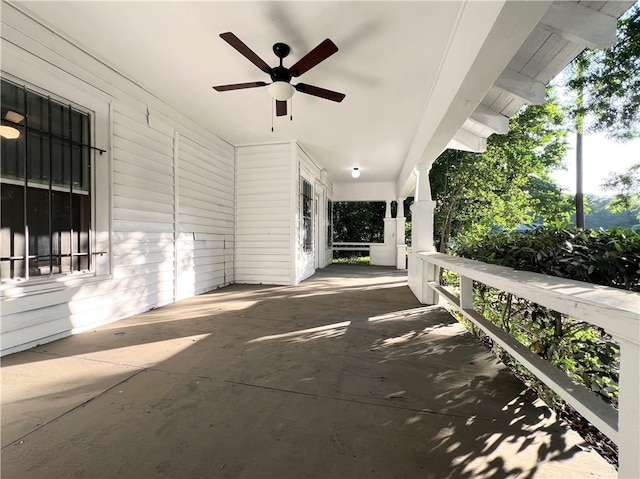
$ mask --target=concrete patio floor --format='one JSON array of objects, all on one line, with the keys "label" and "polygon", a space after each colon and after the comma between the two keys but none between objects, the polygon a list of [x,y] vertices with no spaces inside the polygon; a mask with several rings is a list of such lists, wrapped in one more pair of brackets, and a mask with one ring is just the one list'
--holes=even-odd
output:
[{"label": "concrete patio floor", "polygon": [[615,470],[586,446],[580,437],[555,421],[555,416],[443,309],[419,305],[406,285],[406,272],[377,267],[331,265],[297,287],[234,285],[2,359],[2,438],[1,474],[2,478],[136,478],[159,477],[188,478],[387,478],[616,477]]}]

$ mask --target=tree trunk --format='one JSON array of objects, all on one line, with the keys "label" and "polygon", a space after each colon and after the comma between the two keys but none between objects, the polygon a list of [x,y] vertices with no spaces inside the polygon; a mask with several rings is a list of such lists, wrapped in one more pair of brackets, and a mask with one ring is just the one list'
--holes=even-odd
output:
[{"label": "tree trunk", "polygon": [[[585,229],[584,200],[582,180],[583,180],[582,145],[584,120],[583,103],[583,90],[584,88],[580,82],[580,86],[577,92],[576,103],[576,114],[575,118],[576,126],[576,193],[575,197],[576,213],[576,228]],[[583,62],[584,56],[578,59],[576,66],[576,79],[581,80],[583,76]]]},{"label": "tree trunk", "polygon": [[582,156],[582,133],[577,132],[576,137],[576,193],[575,197],[576,207],[576,227],[581,229],[585,228],[584,200],[582,179],[583,181]]}]

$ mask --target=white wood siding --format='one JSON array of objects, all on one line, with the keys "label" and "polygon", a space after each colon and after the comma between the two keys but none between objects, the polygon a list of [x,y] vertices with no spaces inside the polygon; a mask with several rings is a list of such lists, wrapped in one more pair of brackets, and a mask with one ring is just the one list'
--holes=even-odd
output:
[{"label": "white wood siding", "polygon": [[232,282],[234,266],[234,166],[229,160],[234,150],[221,141],[214,145],[204,146],[186,137],[180,137],[179,143],[178,218],[177,263],[177,299],[191,296]]},{"label": "white wood siding", "polygon": [[295,210],[291,210],[291,195],[296,189],[291,183],[292,143],[237,147],[236,154],[236,245],[235,278],[238,283],[291,284],[293,263],[292,254],[295,239],[291,233]]},{"label": "white wood siding", "polygon": [[[173,137],[156,131],[146,125],[146,116],[131,109],[121,102],[115,100],[113,119],[113,232],[118,234],[113,237],[113,282],[115,288],[125,286],[115,300],[125,314],[130,306],[136,311],[171,302],[173,298],[173,261],[174,247],[172,239],[173,229]],[[135,277],[137,286],[132,288],[126,285]]]},{"label": "white wood siding", "polygon": [[101,173],[98,178],[100,194],[95,194],[98,230],[106,254],[96,259],[106,267],[101,274],[79,277],[58,275],[51,281],[34,281],[1,287],[1,354],[7,354],[122,318],[195,294],[234,282],[234,147],[167,105],[132,81],[57,34],[34,21],[14,6],[2,3],[2,69],[4,73],[87,107],[89,101],[103,104],[105,111],[98,147],[108,149],[107,153],[96,157]]}]

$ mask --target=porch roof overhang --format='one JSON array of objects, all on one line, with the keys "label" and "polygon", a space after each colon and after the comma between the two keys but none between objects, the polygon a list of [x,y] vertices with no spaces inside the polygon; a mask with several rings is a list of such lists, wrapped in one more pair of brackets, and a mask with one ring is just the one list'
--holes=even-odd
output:
[{"label": "porch roof overhang", "polygon": [[[3,2],[2,8],[18,8],[52,29],[52,43],[63,37],[122,75],[123,79],[137,83],[175,109],[235,145],[297,140],[334,184],[334,200],[396,199],[410,194],[415,184],[413,172],[417,164],[431,164],[446,147],[482,152],[489,135],[508,131],[508,118],[526,104],[544,102],[544,86],[585,48],[607,47],[614,43],[616,20],[634,1],[534,1],[366,2]],[[293,99],[293,122],[287,117],[272,119],[271,98],[263,87],[222,93],[212,90],[212,85],[268,80],[267,76],[218,37],[227,30],[233,32],[271,66],[277,63],[271,47],[276,41],[290,44],[291,52],[284,65],[291,65],[327,37],[339,45],[339,52],[305,74],[299,81],[346,93],[345,101],[336,103],[297,93]],[[363,174],[356,181],[349,173],[357,166]]]}]

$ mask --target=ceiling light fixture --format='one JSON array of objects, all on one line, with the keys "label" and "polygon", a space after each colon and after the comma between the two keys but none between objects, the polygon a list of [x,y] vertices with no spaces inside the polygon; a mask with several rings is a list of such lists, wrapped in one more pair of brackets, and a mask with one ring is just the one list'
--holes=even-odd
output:
[{"label": "ceiling light fixture", "polygon": [[275,81],[268,86],[267,89],[270,95],[275,99],[281,101],[285,101],[292,97],[295,91],[294,87],[290,83],[283,81]]},{"label": "ceiling light fixture", "polygon": [[360,175],[360,171],[358,167],[354,167],[351,173],[352,177],[354,178],[358,178]]},{"label": "ceiling light fixture", "polygon": [[0,127],[0,135],[2,138],[9,139],[15,139],[19,138],[20,134],[19,130],[10,126],[7,126],[3,125],[1,126]]},{"label": "ceiling light fixture", "polygon": [[25,117],[21,114],[14,111],[7,111],[4,118],[8,121],[18,124],[22,123]]},{"label": "ceiling light fixture", "polygon": [[[7,139],[17,139],[20,135],[20,131],[12,126],[2,125],[0,128],[0,137]],[[18,125],[24,120],[24,116],[16,112],[10,110],[5,113],[4,119],[11,123]]]}]

